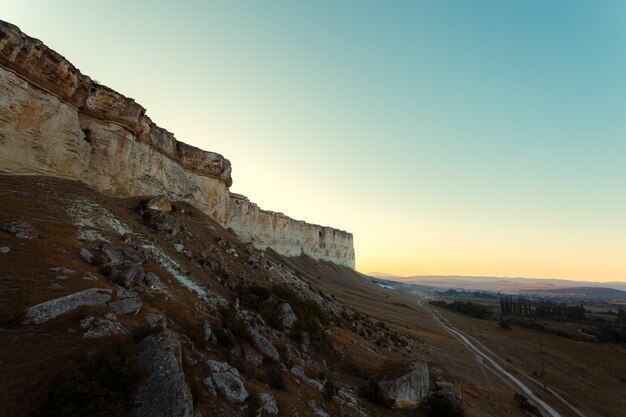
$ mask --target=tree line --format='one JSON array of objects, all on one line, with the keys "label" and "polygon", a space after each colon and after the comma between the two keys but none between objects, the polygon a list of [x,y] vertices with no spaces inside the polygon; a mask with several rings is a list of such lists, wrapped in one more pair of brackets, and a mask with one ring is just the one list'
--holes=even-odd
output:
[{"label": "tree line", "polygon": [[549,318],[564,317],[574,319],[585,319],[585,310],[583,304],[575,305],[569,305],[565,303],[560,303],[549,300],[530,301],[530,299],[522,297],[502,297],[500,300],[500,308],[503,315],[533,316]]}]

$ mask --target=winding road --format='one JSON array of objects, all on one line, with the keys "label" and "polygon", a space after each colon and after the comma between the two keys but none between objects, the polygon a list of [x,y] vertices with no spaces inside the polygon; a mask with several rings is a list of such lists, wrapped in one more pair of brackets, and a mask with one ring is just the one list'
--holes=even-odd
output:
[{"label": "winding road", "polygon": [[[426,310],[437,324],[442,327],[454,336],[474,352],[478,357],[492,366],[494,371],[504,378],[512,383],[534,401],[548,416],[555,417],[561,417],[562,415],[538,396],[523,382],[517,377],[505,369],[498,363],[499,357],[479,342],[470,340],[470,338],[462,332],[448,323],[440,313],[430,308],[426,303],[431,297],[426,296],[418,301],[418,305]],[[546,389],[577,415],[581,417],[587,417],[566,400],[551,389]],[[524,376],[536,383],[538,382],[524,374]],[[517,368],[516,371],[521,372]]]}]

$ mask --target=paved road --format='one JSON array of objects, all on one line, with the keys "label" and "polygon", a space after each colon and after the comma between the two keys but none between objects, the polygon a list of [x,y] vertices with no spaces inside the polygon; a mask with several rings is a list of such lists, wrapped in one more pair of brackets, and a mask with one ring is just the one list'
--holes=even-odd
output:
[{"label": "paved road", "polygon": [[[519,379],[501,366],[494,358],[499,359],[495,354],[478,342],[472,341],[463,333],[449,324],[439,313],[429,307],[425,302],[431,297],[425,297],[418,301],[418,304],[428,312],[437,324],[444,328],[477,354],[480,359],[492,365],[495,370],[514,384],[529,397],[551,417],[561,417],[561,414],[536,395],[532,390]],[[582,413],[571,404],[553,391],[548,390],[579,416],[586,417]]]}]

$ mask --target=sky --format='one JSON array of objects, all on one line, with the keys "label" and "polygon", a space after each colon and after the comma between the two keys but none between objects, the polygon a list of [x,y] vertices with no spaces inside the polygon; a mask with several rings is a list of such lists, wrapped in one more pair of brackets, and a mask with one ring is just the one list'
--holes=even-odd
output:
[{"label": "sky", "polygon": [[242,193],[261,206],[300,219],[353,232],[357,270],[405,275],[461,275],[551,277],[596,281],[626,281],[626,1],[460,1],[138,1],[0,0],[0,16],[65,56],[84,73],[141,103],[155,123],[175,133],[178,140],[225,155],[233,163],[233,192]]}]

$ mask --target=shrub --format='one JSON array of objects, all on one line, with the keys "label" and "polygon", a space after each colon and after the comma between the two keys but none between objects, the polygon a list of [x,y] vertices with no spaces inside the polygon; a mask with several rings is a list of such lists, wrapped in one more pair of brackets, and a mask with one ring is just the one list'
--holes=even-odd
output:
[{"label": "shrub", "polygon": [[272,388],[281,390],[285,390],[287,386],[287,381],[279,363],[264,363],[261,368],[261,372],[259,376],[259,380],[267,385]]},{"label": "shrub", "polygon": [[512,330],[512,329],[509,323],[505,320],[501,320],[499,324],[499,326],[503,329],[508,330]]},{"label": "shrub", "polygon": [[463,408],[459,405],[455,403],[448,399],[442,398],[430,397],[425,404],[426,413],[428,417],[464,417],[465,415]]},{"label": "shrub", "polygon": [[533,404],[529,402],[528,398],[527,398],[523,395],[516,392],[515,394],[514,392],[514,400],[518,405],[521,409],[529,412],[535,415],[541,415],[541,413],[539,409]]},{"label": "shrub", "polygon": [[53,417],[88,417],[122,417],[128,415],[132,401],[139,383],[144,373],[144,369],[136,361],[136,353],[135,344],[131,338],[121,343],[112,346],[101,352],[78,361],[70,362],[57,381],[51,384],[51,389],[41,403],[38,414]]}]

